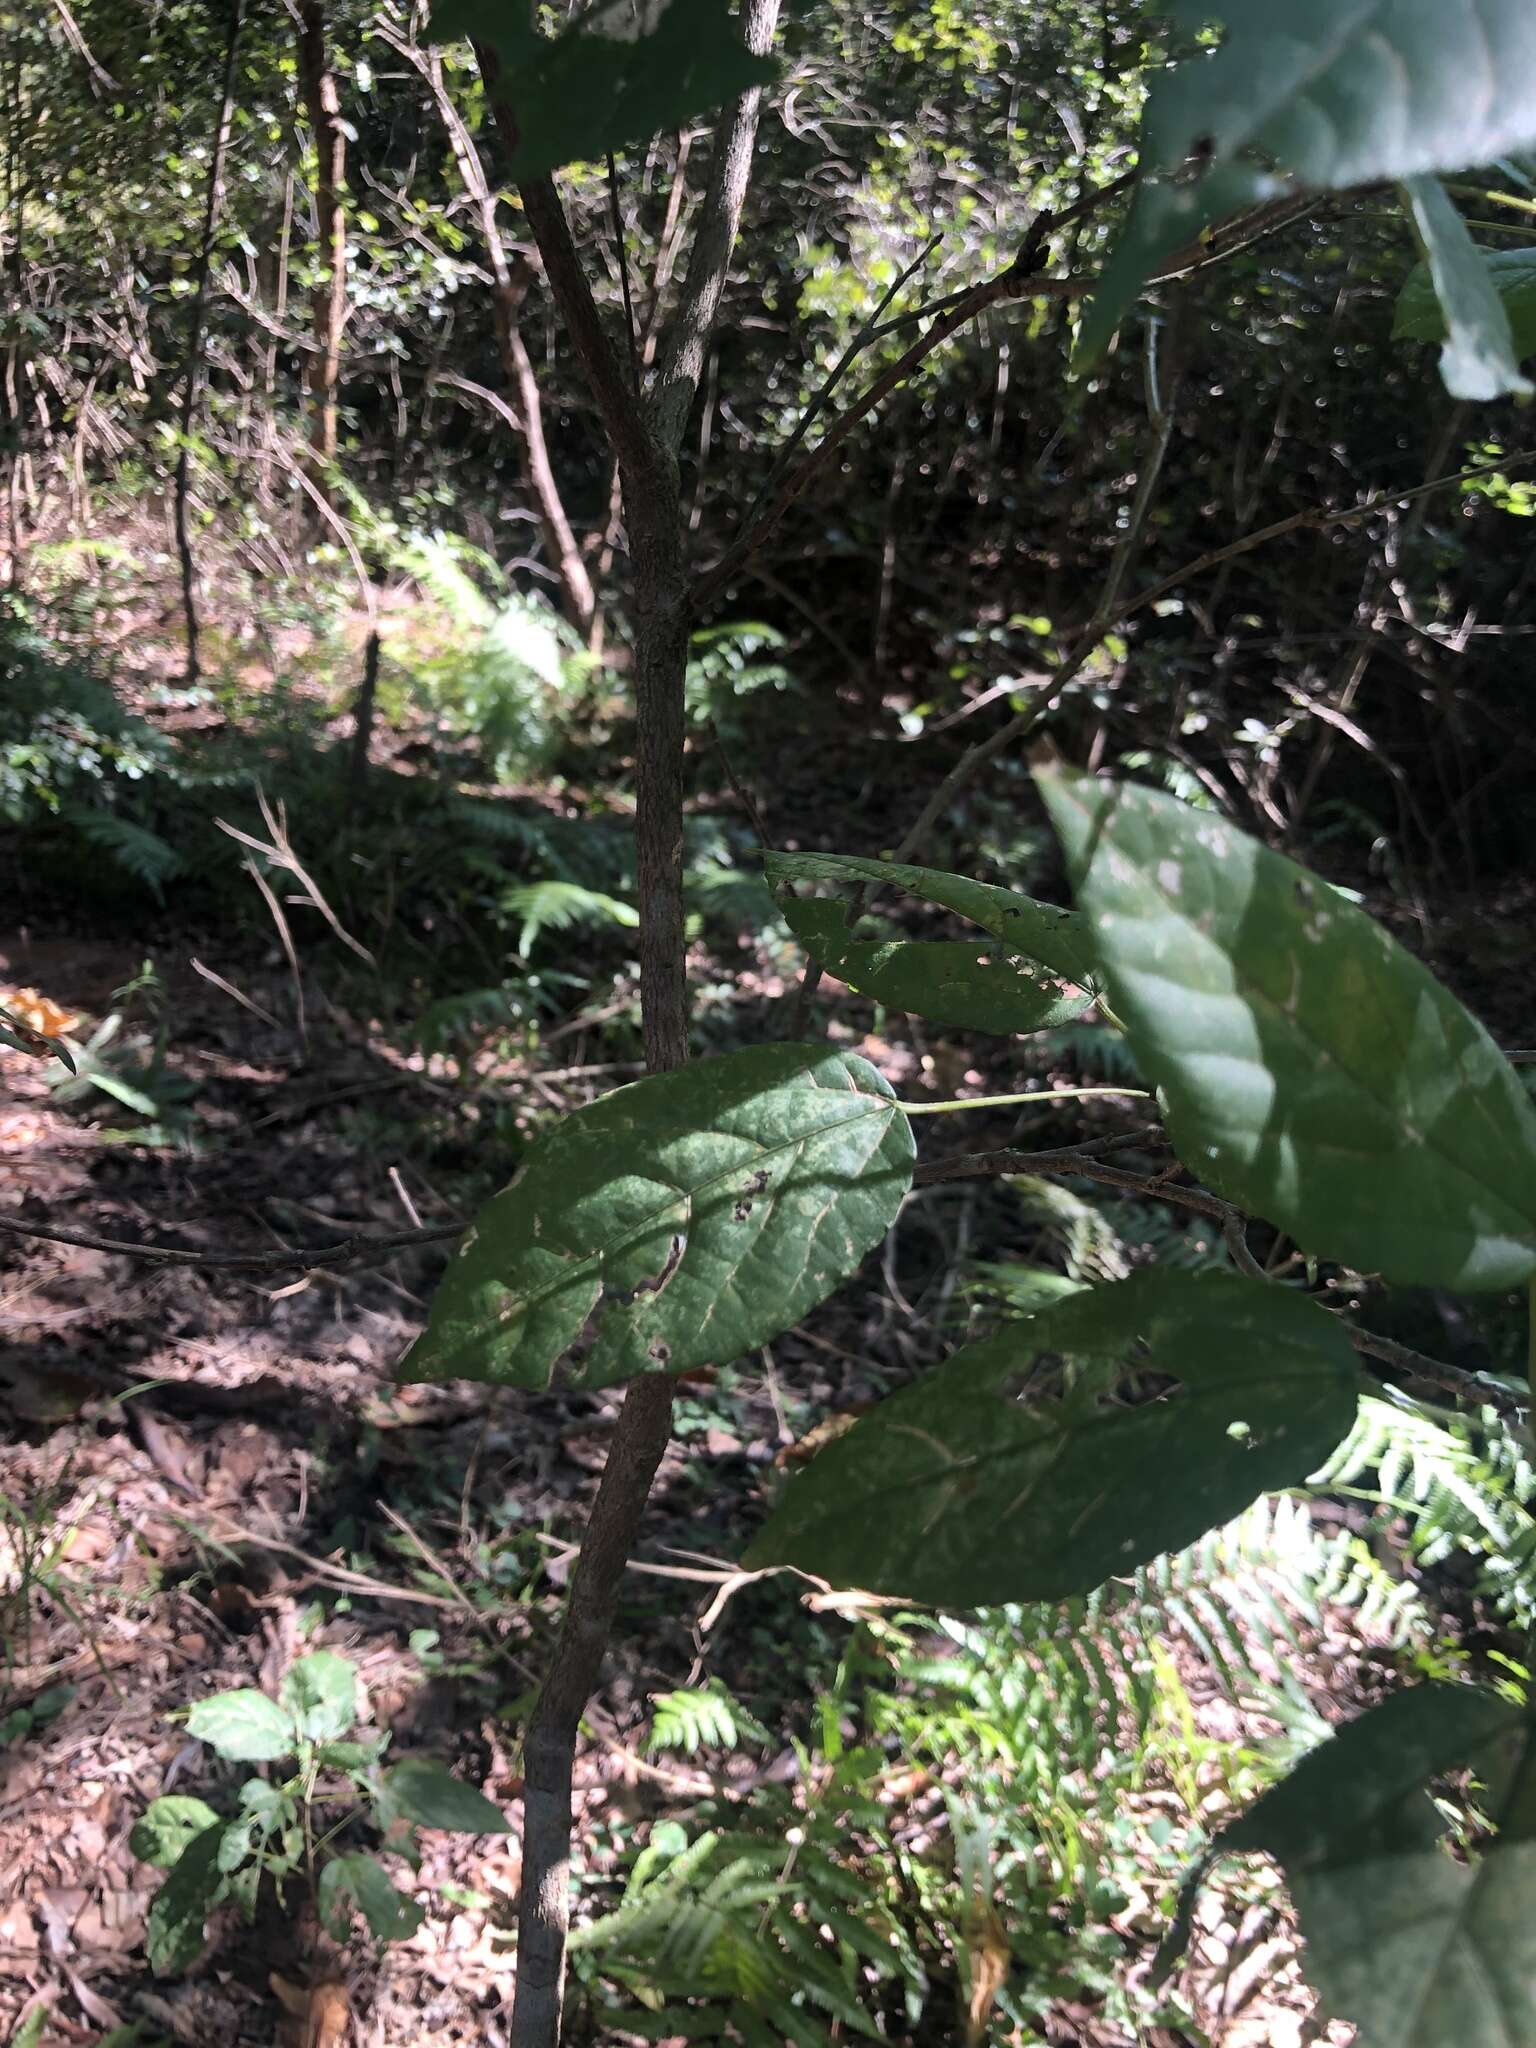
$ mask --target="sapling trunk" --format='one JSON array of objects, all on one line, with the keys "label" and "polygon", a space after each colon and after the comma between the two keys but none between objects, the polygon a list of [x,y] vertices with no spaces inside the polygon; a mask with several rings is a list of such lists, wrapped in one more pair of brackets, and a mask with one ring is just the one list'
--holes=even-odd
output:
[{"label": "sapling trunk", "polygon": [[[522,207],[575,356],[602,417],[620,477],[631,574],[631,620],[636,720],[636,847],[644,1045],[648,1070],[658,1074],[684,1065],[689,1052],[683,881],[683,798],[686,674],[692,609],[677,458],[718,313],[748,184],[761,95],[754,87],[723,111],[716,125],[711,173],[684,282],[648,393],[636,389],[630,359],[616,348],[593,296],[556,189],[547,177],[520,186]],[[524,1836],[517,1979],[511,2030],[511,2048],[556,2048],[560,2038],[569,1905],[573,1759],[582,1713],[596,1686],[625,1568],[670,1431],[673,1383],[663,1375],[644,1375],[629,1385],[586,1531],[558,1641],[525,1737]],[[515,155],[520,140],[516,114],[500,87],[495,53],[475,45],[502,142]],[[766,54],[776,29],[780,0],[744,0],[744,39],[756,55]]]}]

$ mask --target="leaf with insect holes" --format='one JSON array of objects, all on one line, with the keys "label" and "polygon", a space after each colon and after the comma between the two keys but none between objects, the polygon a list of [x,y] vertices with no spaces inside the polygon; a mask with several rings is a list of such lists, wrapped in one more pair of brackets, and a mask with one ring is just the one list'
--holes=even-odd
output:
[{"label": "leaf with insect holes", "polygon": [[273,1761],[292,1754],[297,1733],[290,1717],[275,1701],[250,1688],[220,1694],[196,1703],[187,1715],[188,1733],[212,1747],[220,1756],[232,1761]]},{"label": "leaf with insect holes", "polygon": [[130,1834],[129,1845],[134,1857],[157,1868],[168,1871],[176,1864],[193,1838],[216,1824],[220,1818],[208,1804],[195,1796],[171,1794],[154,1800],[135,1824]]},{"label": "leaf with insect holes", "polygon": [[503,168],[510,181],[535,180],[570,162],[601,160],[607,153],[647,143],[651,138],[777,77],[776,63],[750,53],[727,0],[615,0],[586,9],[562,33],[545,38],[534,31],[531,9],[501,0],[438,0],[431,19],[433,40],[468,37],[495,50],[506,66],[500,86],[515,117],[518,140]]},{"label": "leaf with insect holes", "polygon": [[201,1951],[207,1916],[224,1888],[218,1861],[226,1826],[217,1821],[190,1839],[151,1904],[147,1921],[146,1947],[151,1966],[161,1974],[188,1967]]},{"label": "leaf with insect holes", "polygon": [[[1051,1028],[1080,1016],[1095,999],[1085,929],[1076,915],[993,886],[937,871],[839,856],[769,854],[765,858],[765,879],[779,891],[778,905],[796,936],[825,970],[872,999],[951,1027],[1014,1034]],[[796,898],[787,886],[800,879],[890,885],[958,911],[993,935],[992,941],[871,939],[850,926],[839,901]]]},{"label": "leaf with insect holes", "polygon": [[1214,20],[1226,31],[1219,49],[1194,54],[1155,75],[1139,136],[1142,174],[1129,220],[1112,252],[1082,326],[1078,362],[1096,359],[1146,282],[1211,224],[1273,198],[1486,164],[1536,145],[1536,11],[1527,0],[1287,0],[1172,0],[1166,10],[1179,28],[1193,34]]},{"label": "leaf with insect holes", "polygon": [[1442,380],[1453,397],[1475,401],[1487,401],[1506,394],[1528,394],[1533,387],[1519,372],[1508,312],[1494,281],[1462,218],[1442,185],[1430,177],[1408,179],[1405,187],[1426,252],[1435,292],[1443,314],[1444,336],[1440,362]]},{"label": "leaf with insect holes", "polygon": [[357,1716],[357,1672],[350,1660],[334,1652],[320,1651],[296,1660],[281,1683],[279,1698],[302,1739],[322,1744],[338,1740],[351,1728]]},{"label": "leaf with insect holes", "polygon": [[1109,979],[1109,995],[1144,1074],[1160,1089],[1178,1156],[1230,1201],[1286,1230],[1305,1251],[1412,1285],[1501,1292],[1536,1275],[1536,1107],[1492,1039],[1448,990],[1369,916],[1307,871],[1220,820],[1150,788],[1097,780],[1051,763],[1036,775]]},{"label": "leaf with insect holes", "polygon": [[322,1923],[335,1940],[344,1941],[349,1935],[353,1910],[359,1910],[375,1938],[381,1941],[405,1940],[417,1931],[425,1917],[424,1908],[397,1890],[380,1864],[373,1857],[357,1853],[333,1858],[321,1871],[318,1887],[317,1906]]},{"label": "leaf with insect holes", "polygon": [[[1306,1940],[1306,1967],[1328,2013],[1357,2025],[1356,2048],[1530,2048],[1536,2034],[1536,1727],[1522,1711],[1486,1689],[1435,1683],[1392,1695],[1315,1749],[1217,1838],[1202,1868],[1227,1853],[1261,1852],[1280,1863]],[[1472,1768],[1487,1789],[1477,1801],[1499,1830],[1470,1865],[1445,1853],[1445,1820],[1428,1795],[1433,1780]]]},{"label": "leaf with insect holes", "polygon": [[484,1379],[542,1388],[569,1351],[571,1384],[595,1388],[660,1368],[674,1374],[738,1357],[798,1321],[853,1271],[891,1223],[911,1181],[914,1150],[909,1123],[880,1073],[855,1055],[806,1046],[757,1046],[631,1084],[576,1112],[531,1147],[516,1179],[477,1216],[433,1301],[428,1327],[399,1369],[405,1380]]},{"label": "leaf with insect holes", "polygon": [[1091,935],[1087,922],[1073,910],[1041,902],[1005,888],[938,870],[853,856],[770,852],[764,858],[765,877],[777,892],[796,881],[825,881],[868,888],[895,887],[932,904],[958,913],[1005,943],[1010,951],[1030,957],[1064,980],[1086,989],[1097,985]]},{"label": "leaf with insect holes", "polygon": [[1079,1294],[954,1355],[939,1369],[885,1402],[826,1447],[794,1481],[746,1557],[749,1568],[791,1565],[837,1584],[946,1606],[1056,1599],[1082,1594],[1229,1519],[1261,1493],[1305,1479],[1349,1429],[1357,1402],[1357,1377],[1349,1339],[1331,1316],[1296,1292],[1225,1273],[1151,1269]]},{"label": "leaf with insect holes", "polygon": [[384,1800],[391,1818],[397,1815],[424,1826],[473,1835],[511,1833],[511,1822],[481,1791],[457,1778],[441,1763],[425,1757],[405,1759],[383,1775]]}]

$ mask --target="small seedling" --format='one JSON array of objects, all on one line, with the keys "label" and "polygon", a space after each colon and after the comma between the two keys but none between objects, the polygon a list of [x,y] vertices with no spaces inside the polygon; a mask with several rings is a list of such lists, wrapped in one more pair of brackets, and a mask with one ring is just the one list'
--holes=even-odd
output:
[{"label": "small seedling", "polygon": [[358,1678],[352,1662],[335,1652],[319,1651],[295,1661],[274,1700],[253,1688],[227,1692],[200,1702],[187,1715],[187,1729],[228,1762],[271,1766],[242,1784],[235,1817],[225,1818],[200,1797],[172,1793],[153,1802],[132,1831],[131,1848],[140,1859],[168,1873],[150,1908],[147,1943],[150,1962],[162,1974],[186,1968],[201,1950],[207,1916],[218,1903],[231,1900],[251,1920],[264,1875],[282,1900],[288,1882],[297,1879],[307,1888],[323,1926],[338,1941],[347,1939],[358,1911],[377,1941],[405,1940],[420,1926],[425,1910],[397,1888],[376,1856],[351,1845],[372,1834],[379,1849],[418,1868],[417,1826],[478,1835],[509,1832],[509,1824],[496,1805],[433,1759],[409,1758],[384,1771],[380,1761],[389,1737],[378,1731],[358,1731]]}]

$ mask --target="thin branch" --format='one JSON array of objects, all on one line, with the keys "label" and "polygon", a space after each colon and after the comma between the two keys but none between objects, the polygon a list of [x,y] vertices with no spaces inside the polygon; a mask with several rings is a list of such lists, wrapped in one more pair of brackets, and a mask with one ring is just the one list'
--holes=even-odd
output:
[{"label": "thin branch", "polygon": [[[564,321],[572,347],[621,465],[643,475],[651,470],[657,453],[641,408],[595,301],[553,179],[545,177],[524,181],[518,189],[552,295]],[[517,117],[502,88],[499,59],[488,45],[472,44],[503,147],[513,155],[521,144]]]},{"label": "thin branch", "polygon": [[[709,182],[695,231],[680,299],[663,335],[649,415],[661,445],[675,454],[681,443],[718,315],[748,187],[763,90],[754,85],[718,116]],[[754,56],[767,56],[776,32],[781,0],[744,0],[745,43]]]},{"label": "thin branch", "polygon": [[187,1266],[213,1270],[261,1273],[289,1271],[330,1270],[381,1263],[400,1253],[462,1237],[466,1224],[459,1222],[385,1235],[353,1234],[327,1247],[259,1252],[203,1251],[168,1244],[115,1239],[62,1226],[36,1224],[0,1216],[0,1232],[15,1238],[62,1244],[145,1260],[160,1267]]},{"label": "thin branch", "polygon": [[611,150],[607,154],[607,178],[612,228],[620,274],[632,387],[638,396],[641,388],[641,368],[638,336],[615,155]]},{"label": "thin branch", "polygon": [[[1147,1200],[1168,1202],[1212,1219],[1218,1226],[1236,1264],[1248,1277],[1273,1284],[1247,1248],[1247,1220],[1237,1208],[1204,1190],[1183,1186],[1162,1178],[1134,1175],[1079,1153],[1023,1153],[1004,1150],[921,1164],[914,1174],[914,1185],[930,1185],[946,1181],[1021,1174],[1086,1179]],[[1442,1361],[1350,1325],[1343,1325],[1355,1351],[1457,1396],[1494,1409],[1506,1423],[1523,1423],[1528,1404],[1497,1380]]]},{"label": "thin branch", "polygon": [[1406,491],[1374,493],[1360,505],[1341,509],[1311,507],[1192,559],[1167,576],[1122,601],[1110,618],[1114,624],[1161,598],[1182,583],[1290,533],[1311,528],[1321,529],[1350,524],[1370,517],[1387,507],[1410,505],[1436,491],[1494,473],[1527,466],[1536,461],[1536,449],[1442,475]]},{"label": "thin branch", "polygon": [[1056,289],[1051,282],[1034,275],[1040,249],[1031,233],[1011,267],[1000,276],[970,289],[946,316],[940,319],[890,366],[835,420],[813,450],[791,471],[757,520],[696,583],[691,597],[694,611],[702,611],[729,583],[774,530],[861,421],[912,374],[930,354],[984,310],[1003,299]]},{"label": "thin branch", "polygon": [[1170,575],[1100,611],[1034,700],[985,740],[970,747],[936,789],[893,857],[899,862],[910,862],[937,822],[975,775],[990,761],[1029,738],[1113,627],[1189,580],[1284,535],[1309,528],[1324,529],[1368,518],[1387,506],[1414,502],[1431,492],[1497,471],[1506,472],[1536,462],[1536,449],[1442,476],[1404,492],[1375,494],[1362,505],[1344,509],[1309,508],[1193,559]]},{"label": "thin branch", "polygon": [[1495,1410],[1504,1422],[1524,1423],[1529,1405],[1502,1383],[1486,1375],[1440,1361],[1393,1340],[1351,1327],[1347,1332],[1356,1351],[1461,1398],[1476,1401]]},{"label": "thin branch", "polygon": [[842,413],[807,457],[787,477],[762,514],[696,583],[692,599],[695,610],[703,609],[762,544],[857,425],[941,345],[983,311],[1000,301],[1034,295],[1078,296],[1086,287],[1080,279],[1048,279],[1039,275],[1050,235],[1109,202],[1131,183],[1135,174],[1129,173],[1088,192],[1057,216],[1042,212],[1032,222],[1012,263],[1001,274],[940,303],[947,307],[928,329]]},{"label": "thin branch", "polygon": [[765,501],[772,495],[814,422],[824,411],[853,361],[883,329],[878,325],[885,311],[943,240],[942,234],[933,236],[898,276],[893,280],[870,315],[853,336],[801,416],[774,465],[749,507],[743,524],[750,530]]}]

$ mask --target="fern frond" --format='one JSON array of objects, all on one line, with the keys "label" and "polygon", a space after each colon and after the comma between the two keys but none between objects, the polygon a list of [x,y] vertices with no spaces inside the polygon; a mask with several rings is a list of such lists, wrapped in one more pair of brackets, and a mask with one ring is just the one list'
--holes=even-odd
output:
[{"label": "fern frond", "polygon": [[1363,1396],[1350,1434],[1308,1484],[1321,1492],[1344,1491],[1369,1503],[1383,1520],[1401,1519],[1410,1555],[1422,1566],[1433,1567],[1458,1553],[1477,1562],[1477,1588],[1503,1615],[1527,1619],[1536,1613],[1536,1472],[1519,1443],[1504,1429],[1488,1429],[1480,1417],[1425,1409],[1402,1395]]},{"label": "fern frond", "polygon": [[783,915],[760,874],[710,861],[689,870],[685,875],[685,896],[709,923],[734,933],[757,935],[784,927]]},{"label": "fern frond", "polygon": [[765,1728],[722,1686],[715,1683],[700,1689],[674,1691],[656,1696],[652,1726],[646,1747],[652,1752],[680,1750],[692,1755],[705,1748],[730,1753],[746,1743],[765,1744],[770,1739]]},{"label": "fern frond", "polygon": [[109,810],[93,808],[80,804],[67,804],[63,814],[86,841],[110,854],[119,867],[158,896],[166,883],[184,871],[183,857],[160,835]]},{"label": "fern frond", "polygon": [[572,881],[549,879],[514,886],[504,891],[500,900],[503,913],[522,923],[516,951],[525,959],[540,932],[547,929],[560,931],[603,924],[626,928],[638,927],[639,912],[630,904]]},{"label": "fern frond", "polygon": [[1008,1184],[1027,1223],[1035,1228],[1039,1248],[1060,1261],[1069,1280],[1079,1283],[1123,1279],[1131,1268],[1124,1244],[1100,1205],[1060,1183],[1031,1176],[1010,1176]]},{"label": "fern frond", "polygon": [[416,1023],[414,1037],[421,1049],[427,1053],[453,1051],[485,1039],[491,1032],[521,1022],[527,1012],[523,995],[515,986],[475,989],[440,998],[423,1011]]}]

